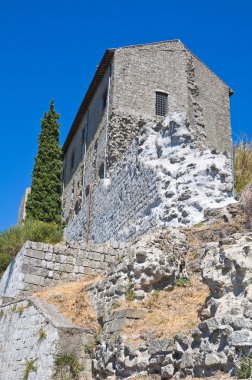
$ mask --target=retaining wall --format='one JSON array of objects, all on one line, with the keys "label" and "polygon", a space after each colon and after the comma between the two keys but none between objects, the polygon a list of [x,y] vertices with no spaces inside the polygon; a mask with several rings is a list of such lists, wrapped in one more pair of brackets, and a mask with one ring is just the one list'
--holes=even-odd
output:
[{"label": "retaining wall", "polygon": [[115,245],[116,249],[109,245],[99,245],[87,244],[83,242],[59,244],[55,246],[47,244],[31,242],[27,241],[19,253],[11,263],[4,274],[0,282],[0,297],[15,297],[19,295],[29,294],[44,287],[51,287],[56,285],[60,282],[74,281],[85,275],[105,273],[111,265],[117,260],[117,256],[124,251],[125,245]]},{"label": "retaining wall", "polygon": [[60,372],[55,364],[56,357],[65,353],[70,354],[75,354],[83,368],[80,374],[82,379],[92,380],[92,371],[91,360],[85,352],[84,348],[93,339],[94,331],[81,328],[73,324],[67,319],[58,313],[54,306],[45,304],[43,301],[32,297],[28,299],[24,299],[6,304],[0,307],[0,380],[14,380],[23,379],[25,371],[31,362],[36,370],[29,372],[28,376],[29,380],[47,380],[55,379],[59,380],[70,376],[69,368],[66,366]]}]

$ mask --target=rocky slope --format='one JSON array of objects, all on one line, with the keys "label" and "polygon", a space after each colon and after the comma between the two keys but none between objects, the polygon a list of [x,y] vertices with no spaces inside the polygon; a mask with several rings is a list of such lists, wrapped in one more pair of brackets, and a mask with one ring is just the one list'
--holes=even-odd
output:
[{"label": "rocky slope", "polygon": [[[12,263],[3,277],[0,287],[6,290],[1,301],[0,321],[5,332],[0,331],[1,354],[5,362],[4,370],[0,375],[0,380],[15,379],[17,372],[21,376],[28,362],[36,359],[38,368],[31,373],[29,379],[41,380],[41,364],[50,356],[50,362],[43,380],[60,378],[54,369],[58,355],[67,355],[71,346],[78,363],[86,363],[84,372],[80,371],[75,377],[81,379],[158,379],[211,377],[215,379],[237,378],[242,363],[252,350],[252,233],[248,227],[248,220],[242,207],[237,203],[220,209],[206,210],[203,223],[190,228],[163,228],[126,244],[87,245],[83,242],[60,245],[56,247],[27,243],[20,252],[17,262]],[[20,352],[16,352],[9,366],[8,361],[12,354],[8,342],[11,335],[12,348],[16,346],[22,334],[25,338],[25,348],[23,359],[18,356]],[[28,327],[34,301],[37,306],[36,315],[46,333],[41,344],[39,337],[41,326],[37,323],[31,332]],[[73,340],[80,330],[85,350],[69,345],[64,345],[64,333],[68,331]],[[39,277],[44,280],[43,291],[27,281],[27,271],[32,271],[32,279]],[[53,352],[50,345],[51,333],[45,329],[48,323],[55,332],[55,346]],[[75,378],[68,363],[64,369],[64,376]],[[11,305],[21,303],[25,308],[16,312]],[[53,322],[52,311],[64,325]],[[53,277],[55,288],[48,289],[49,282]],[[30,296],[35,292],[44,302]],[[15,278],[19,278],[18,291],[15,287]],[[18,334],[13,327],[14,319],[18,327]]]}]

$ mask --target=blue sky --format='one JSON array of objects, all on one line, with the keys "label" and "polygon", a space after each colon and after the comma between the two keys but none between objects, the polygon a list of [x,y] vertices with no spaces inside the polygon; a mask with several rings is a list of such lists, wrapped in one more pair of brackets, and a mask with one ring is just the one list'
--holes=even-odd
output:
[{"label": "blue sky", "polygon": [[0,182],[0,231],[16,223],[19,204],[26,187],[30,185],[31,174],[37,147],[37,139],[40,129],[40,121],[48,107],[50,100],[54,97],[56,110],[61,114],[61,143],[63,143],[93,74],[106,48],[178,38],[223,79],[235,92],[231,100],[232,125],[235,139],[244,131],[252,140],[252,131],[250,118],[252,81],[251,77],[252,59],[251,47],[252,27],[252,1],[214,0],[180,0],[138,1],[128,0],[124,2],[115,1],[53,0],[0,0],[0,53],[0,105],[1,146],[0,153],[1,171]]}]

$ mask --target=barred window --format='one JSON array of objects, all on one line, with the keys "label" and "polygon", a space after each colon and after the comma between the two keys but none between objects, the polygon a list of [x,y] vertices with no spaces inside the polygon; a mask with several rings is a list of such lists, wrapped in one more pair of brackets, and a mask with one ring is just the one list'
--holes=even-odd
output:
[{"label": "barred window", "polygon": [[168,110],[168,96],[166,93],[160,92],[156,92],[156,115],[164,116],[167,114]]}]

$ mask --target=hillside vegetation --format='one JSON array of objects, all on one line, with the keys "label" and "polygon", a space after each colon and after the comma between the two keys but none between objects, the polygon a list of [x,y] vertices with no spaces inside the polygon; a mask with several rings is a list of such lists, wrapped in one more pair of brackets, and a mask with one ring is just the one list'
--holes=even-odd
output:
[{"label": "hillside vegetation", "polygon": [[238,194],[240,194],[244,188],[248,183],[252,181],[252,141],[241,141],[241,142],[236,145],[235,144],[234,153],[234,160],[235,182],[235,189]]},{"label": "hillside vegetation", "polygon": [[62,240],[62,228],[55,223],[47,223],[39,221],[29,220],[23,224],[19,226],[15,226],[10,228],[6,231],[0,232],[0,275],[3,273],[11,261],[19,251],[24,243],[28,240],[37,242],[52,243],[56,243]]}]

